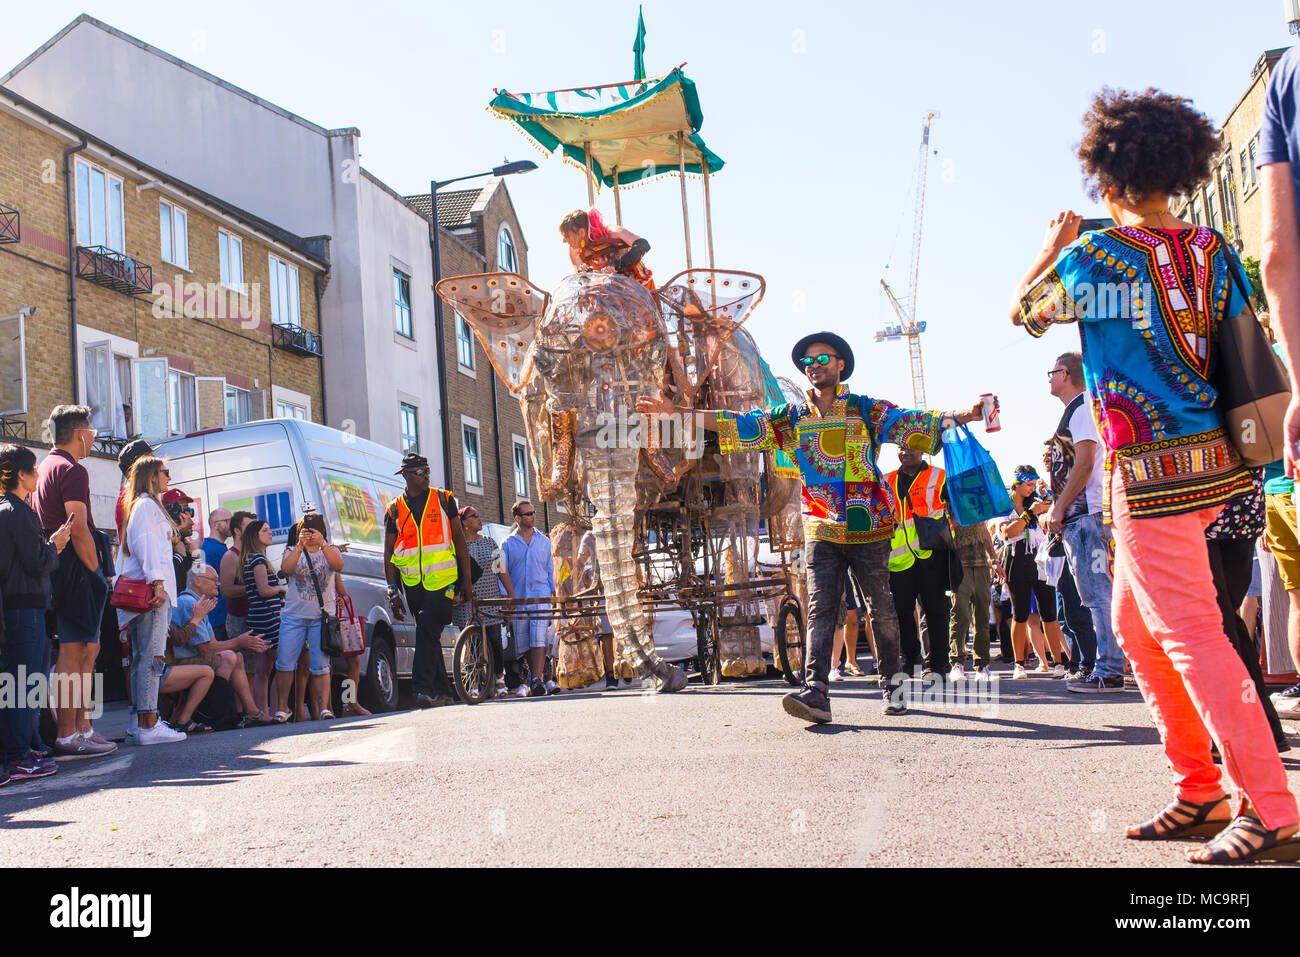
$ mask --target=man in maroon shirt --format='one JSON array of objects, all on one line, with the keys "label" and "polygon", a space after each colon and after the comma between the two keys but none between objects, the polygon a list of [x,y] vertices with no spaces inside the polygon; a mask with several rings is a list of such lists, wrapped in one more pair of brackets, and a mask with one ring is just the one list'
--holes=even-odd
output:
[{"label": "man in maroon shirt", "polygon": [[89,455],[97,433],[90,423],[90,407],[66,405],[54,408],[48,422],[55,446],[38,467],[38,484],[31,501],[43,529],[56,529],[71,518],[70,548],[65,548],[54,578],[54,607],[59,648],[55,669],[56,686],[62,693],[63,701],[55,701],[59,734],[53,746],[57,755],[102,755],[116,750],[116,745],[94,732],[88,714],[95,661],[99,650],[99,627],[107,594],[92,528],[89,474],[79,461]]}]

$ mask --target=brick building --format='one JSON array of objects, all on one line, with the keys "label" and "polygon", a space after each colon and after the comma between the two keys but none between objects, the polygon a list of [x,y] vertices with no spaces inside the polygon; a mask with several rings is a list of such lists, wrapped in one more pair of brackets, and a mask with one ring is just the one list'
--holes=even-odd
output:
[{"label": "brick building", "polygon": [[1243,258],[1258,260],[1261,255],[1263,220],[1262,200],[1259,194],[1259,174],[1255,166],[1267,87],[1276,63],[1287,48],[1265,51],[1253,66],[1246,89],[1228,114],[1220,130],[1220,153],[1216,156],[1211,177],[1175,206],[1175,215],[1190,222],[1214,228],[1229,238]]},{"label": "brick building", "polygon": [[92,509],[98,524],[110,528],[120,476],[113,460],[124,439],[138,435],[154,438],[276,415],[324,421],[318,300],[329,279],[328,240],[306,240],[156,170],[0,86],[0,264],[0,427],[6,439],[46,445],[45,419],[53,406],[74,401],[91,405],[100,439],[88,464],[92,479]]},{"label": "brick building", "polygon": [[[536,501],[536,471],[529,460],[523,417],[517,399],[494,372],[488,357],[463,319],[448,308],[444,313],[444,375],[447,381],[452,489],[463,504],[474,504],[487,520],[512,524],[511,509],[518,498],[532,498],[539,507],[538,527],[549,530],[555,507]],[[491,178],[480,187],[438,193],[438,226],[440,233],[441,277],[510,270],[527,278],[527,245],[504,180]],[[427,219],[431,219],[429,193],[405,197]]]}]

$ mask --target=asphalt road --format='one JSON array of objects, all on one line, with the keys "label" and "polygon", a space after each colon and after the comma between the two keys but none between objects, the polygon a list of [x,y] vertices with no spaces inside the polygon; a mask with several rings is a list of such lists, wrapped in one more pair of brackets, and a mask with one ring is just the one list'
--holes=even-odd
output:
[{"label": "asphalt road", "polygon": [[[958,709],[921,704],[902,717],[884,718],[875,686],[859,679],[834,686],[833,724],[812,728],[784,714],[778,699],[788,690],[780,681],[738,683],[656,698],[634,689],[482,704],[209,735],[173,745],[142,748],[124,745],[111,757],[63,762],[59,775],[0,788],[0,866],[53,866],[668,865],[1178,866],[1184,845],[1127,841],[1122,829],[1164,806],[1172,789],[1155,731],[1136,690],[1101,696],[1072,695],[1048,678],[997,682],[997,701]],[[1299,748],[1283,758],[1294,790],[1300,791]]]}]

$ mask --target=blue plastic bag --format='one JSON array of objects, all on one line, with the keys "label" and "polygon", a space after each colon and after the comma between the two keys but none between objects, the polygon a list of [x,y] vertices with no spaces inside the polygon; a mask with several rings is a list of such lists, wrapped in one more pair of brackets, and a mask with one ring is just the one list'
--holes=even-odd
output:
[{"label": "blue plastic bag", "polygon": [[965,426],[960,425],[944,431],[942,435],[946,486],[953,514],[959,525],[968,526],[1008,514],[1012,507],[1009,494],[995,464],[987,452],[969,432]]}]

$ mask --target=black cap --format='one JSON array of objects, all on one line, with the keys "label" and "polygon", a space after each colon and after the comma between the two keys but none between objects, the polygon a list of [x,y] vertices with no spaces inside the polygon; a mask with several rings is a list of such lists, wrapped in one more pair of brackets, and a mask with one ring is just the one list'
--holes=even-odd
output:
[{"label": "black cap", "polygon": [[136,460],[146,455],[151,455],[153,451],[147,442],[142,439],[136,439],[124,446],[120,452],[117,460],[122,474],[126,475]]},{"label": "black cap", "polygon": [[414,452],[409,452],[403,456],[401,468],[395,474],[400,474],[404,471],[413,469],[426,468],[430,467],[426,457]]},{"label": "black cap", "polygon": [[823,331],[804,336],[794,346],[791,354],[793,363],[800,371],[804,371],[801,361],[808,347],[814,343],[821,343],[832,347],[845,364],[839,380],[844,381],[850,377],[854,368],[854,356],[851,348],[845,339],[833,333]]}]

